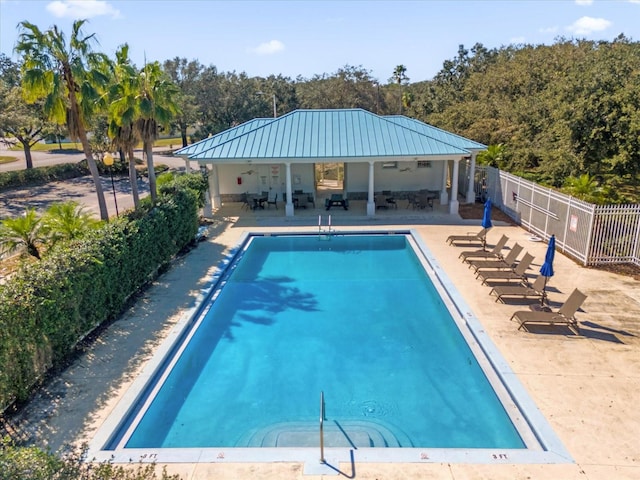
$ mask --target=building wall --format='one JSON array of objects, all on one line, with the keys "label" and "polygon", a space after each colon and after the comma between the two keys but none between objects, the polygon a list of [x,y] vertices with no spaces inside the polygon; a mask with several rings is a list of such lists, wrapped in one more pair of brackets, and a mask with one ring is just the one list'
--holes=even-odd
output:
[{"label": "building wall", "polygon": [[[375,192],[389,190],[393,192],[413,192],[425,189],[432,190],[441,190],[443,171],[445,162],[439,161],[430,162],[430,167],[417,167],[417,162],[398,162],[396,168],[385,168],[383,163],[379,162],[374,164],[374,186]],[[346,165],[347,193],[359,196],[368,193],[369,163],[351,163]]]},{"label": "building wall", "polygon": [[[262,165],[239,164],[235,165],[218,165],[220,193],[225,201],[239,201],[243,193],[260,193],[268,190],[272,197],[276,192],[281,200],[286,190],[286,168],[284,164]],[[429,167],[418,167],[416,162],[399,162],[395,165],[378,162],[374,163],[374,183],[376,192],[387,190],[394,192],[412,192],[425,189],[432,190],[441,190],[445,161],[432,161]],[[352,199],[366,199],[369,177],[369,162],[359,162],[345,164],[346,191]],[[304,192],[315,193],[315,185],[314,164],[291,164],[292,190],[300,190]]]}]

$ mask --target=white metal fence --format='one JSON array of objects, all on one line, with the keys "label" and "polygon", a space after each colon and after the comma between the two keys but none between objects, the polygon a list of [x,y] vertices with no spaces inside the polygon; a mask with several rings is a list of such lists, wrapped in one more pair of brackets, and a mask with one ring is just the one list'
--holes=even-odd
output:
[{"label": "white metal fence", "polygon": [[611,263],[632,263],[640,266],[640,205],[614,205],[602,206],[591,204],[508,173],[491,167],[479,167],[476,172],[475,185],[476,197],[481,198],[488,196],[495,205],[526,229],[545,240],[555,233],[557,248],[585,265],[595,265]]}]

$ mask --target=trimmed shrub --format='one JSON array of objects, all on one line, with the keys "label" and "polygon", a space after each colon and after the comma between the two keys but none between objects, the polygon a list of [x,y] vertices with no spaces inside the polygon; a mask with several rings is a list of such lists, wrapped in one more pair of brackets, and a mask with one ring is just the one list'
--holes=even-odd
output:
[{"label": "trimmed shrub", "polygon": [[39,185],[54,181],[65,180],[85,176],[91,174],[85,161],[75,163],[69,163],[50,166],[4,172],[0,172],[0,191],[8,189],[34,185]]},{"label": "trimmed shrub", "polygon": [[[176,177],[159,196],[156,205],[144,201],[143,207],[130,215],[114,219],[103,227],[89,232],[83,239],[58,244],[40,261],[27,265],[0,288],[0,409],[4,409],[12,402],[25,400],[32,389],[52,367],[60,365],[73,351],[81,339],[104,322],[113,319],[122,312],[128,299],[153,278],[183,249],[193,242],[199,226],[198,215],[199,191],[181,185],[202,185],[199,181]],[[183,176],[201,176],[197,173]]]},{"label": "trimmed shrub", "polygon": [[0,480],[111,480],[180,480],[179,475],[169,475],[164,466],[161,470],[154,464],[132,464],[125,466],[117,466],[107,462],[99,463],[85,462],[83,450],[75,450],[61,458],[35,447],[19,447],[5,441],[0,441]]}]

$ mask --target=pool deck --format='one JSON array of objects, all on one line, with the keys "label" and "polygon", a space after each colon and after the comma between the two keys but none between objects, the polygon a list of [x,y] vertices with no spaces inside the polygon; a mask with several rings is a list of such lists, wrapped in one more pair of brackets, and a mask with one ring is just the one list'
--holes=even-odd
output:
[{"label": "pool deck", "polygon": [[[173,326],[191,309],[214,269],[246,232],[318,231],[318,214],[325,230],[330,213],[334,230],[377,230],[409,228],[418,233],[461,294],[575,461],[567,464],[509,464],[508,458],[482,464],[454,463],[370,463],[358,460],[358,452],[354,451],[354,462],[335,465],[346,477],[364,479],[510,479],[640,479],[640,282],[631,278],[583,267],[557,251],[554,263],[555,276],[549,280],[549,304],[557,308],[576,286],[589,296],[577,315],[581,330],[580,337],[561,327],[522,331],[508,318],[533,300],[516,305],[496,303],[487,286],[483,286],[458,258],[459,252],[467,248],[446,245],[448,235],[479,231],[479,221],[448,215],[443,207],[414,212],[401,204],[397,210],[380,210],[375,218],[364,215],[364,203],[353,202],[349,211],[338,209],[324,210],[318,201],[318,209],[296,210],[294,217],[283,217],[283,208],[253,211],[241,210],[240,204],[225,205],[217,211],[206,241],[175,262],[172,268],[157,280],[122,317],[107,328],[70,367],[46,385],[12,422],[24,440],[56,451],[66,444],[88,442]],[[213,463],[167,464],[167,472],[180,474],[183,479],[304,479],[335,478],[339,472],[325,468],[315,473],[301,462],[233,463],[218,458]],[[516,241],[535,256],[530,275],[537,274],[545,255],[546,243],[530,241],[530,234],[519,227],[496,222],[487,239],[492,243],[505,233],[511,246]]]}]

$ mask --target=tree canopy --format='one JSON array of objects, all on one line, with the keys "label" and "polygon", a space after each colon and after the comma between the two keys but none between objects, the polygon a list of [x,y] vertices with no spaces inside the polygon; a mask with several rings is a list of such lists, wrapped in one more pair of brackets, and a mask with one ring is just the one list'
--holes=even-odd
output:
[{"label": "tree canopy", "polygon": [[503,144],[502,168],[517,173],[524,173],[552,186],[561,187],[567,177],[578,177],[585,173],[605,179],[609,176],[635,177],[640,167],[640,45],[621,35],[611,42],[560,39],[552,46],[519,45],[488,50],[478,44],[469,52],[461,45],[457,57],[445,64],[433,81],[412,85],[415,100],[408,114],[424,121],[489,145]]},{"label": "tree canopy", "polygon": [[[500,156],[489,161],[503,169],[558,188],[564,185],[567,178],[577,178],[586,173],[600,184],[639,184],[640,159],[640,44],[620,34],[613,42],[558,38],[553,45],[511,45],[490,49],[477,42],[470,49],[461,44],[452,59],[444,60],[441,70],[429,81],[409,83],[410,67],[401,64],[390,68],[388,82],[381,83],[363,66],[345,65],[334,72],[293,79],[279,75],[252,78],[243,72],[220,72],[215,65],[204,66],[197,59],[175,58],[138,67],[116,60],[119,70],[109,73],[119,77],[115,89],[125,90],[121,80],[128,69],[140,76],[137,81],[149,88],[130,91],[120,99],[110,95],[112,120],[115,111],[138,98],[135,136],[152,140],[161,126],[179,133],[183,144],[214,134],[257,117],[272,117],[274,101],[278,116],[296,109],[361,108],[383,115],[401,113],[491,146],[499,146]],[[0,71],[5,85],[15,85],[18,72],[0,57]],[[32,38],[24,34],[41,33],[24,21],[19,51],[26,54]],[[32,91],[44,77],[38,71],[27,73],[26,82]],[[127,130],[119,133],[133,142],[129,128],[133,123],[118,120],[116,126]],[[62,104],[58,101],[44,106],[50,111],[59,111]],[[91,92],[78,84],[78,90],[84,96]],[[78,38],[83,45],[92,40],[90,36]],[[161,94],[165,89],[172,97],[164,100]],[[612,195],[620,194],[621,188],[611,188]],[[80,109],[79,120],[87,113]],[[34,66],[33,57],[26,71]],[[619,195],[611,201],[625,200]]]}]

